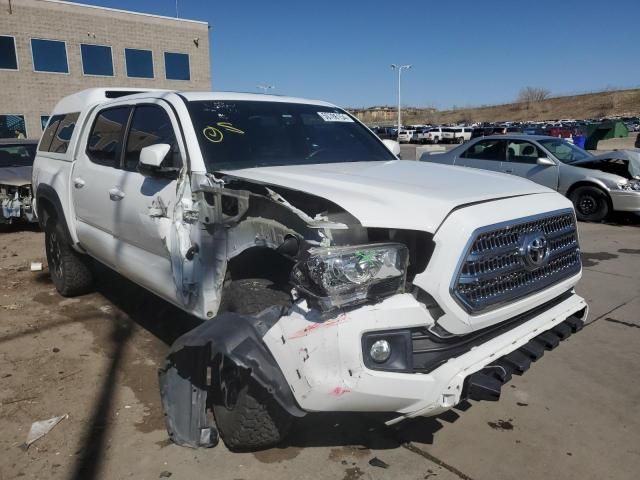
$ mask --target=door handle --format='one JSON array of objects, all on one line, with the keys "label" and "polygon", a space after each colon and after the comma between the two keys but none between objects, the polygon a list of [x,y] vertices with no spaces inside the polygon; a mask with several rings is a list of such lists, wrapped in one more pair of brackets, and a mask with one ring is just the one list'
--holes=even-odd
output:
[{"label": "door handle", "polygon": [[513,173],[513,170],[505,170],[505,174],[506,173],[510,174]]},{"label": "door handle", "polygon": [[109,190],[109,196],[112,201],[119,201],[123,199],[125,197],[125,193],[116,187],[115,187]]},{"label": "door handle", "polygon": [[77,189],[84,187],[85,183],[85,182],[82,178],[78,177],[77,177],[73,179],[73,181],[74,187]]}]

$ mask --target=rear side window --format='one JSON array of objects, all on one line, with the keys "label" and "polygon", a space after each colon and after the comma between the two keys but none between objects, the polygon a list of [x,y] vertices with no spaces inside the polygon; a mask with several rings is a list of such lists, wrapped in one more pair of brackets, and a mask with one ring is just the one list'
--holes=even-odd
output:
[{"label": "rear side window", "polygon": [[490,140],[485,140],[477,142],[473,145],[460,156],[464,158],[477,159],[500,161],[504,161],[505,153],[505,144],[504,140],[496,140],[492,139]]},{"label": "rear side window", "polygon": [[538,147],[531,143],[526,141],[516,140],[509,140],[507,147],[507,161],[512,162],[530,164],[536,164],[539,157],[547,157]]},{"label": "rear side window", "polygon": [[79,112],[60,115],[56,115],[51,118],[43,134],[38,151],[45,151],[55,153],[66,153],[77,121],[79,117]]},{"label": "rear side window", "polygon": [[80,113],[71,113],[66,115],[61,119],[48,151],[55,153],[66,153],[77,121]]},{"label": "rear side window", "polygon": [[55,115],[50,118],[48,123],[43,133],[39,146],[38,151],[49,151],[50,146],[53,138],[55,134],[60,122],[64,117],[64,115]]},{"label": "rear side window", "polygon": [[143,105],[135,108],[131,123],[126,145],[125,160],[125,169],[135,171],[139,161],[140,151],[145,147],[157,144],[169,144],[171,147],[168,158],[163,165],[169,167],[181,167],[180,154],[177,144],[174,130],[169,116],[163,108],[151,105]]},{"label": "rear side window", "polygon": [[114,167],[118,166],[122,150],[123,133],[127,123],[130,111],[130,106],[112,108],[101,111],[97,115],[89,135],[87,150],[87,155],[92,162],[103,165]]}]

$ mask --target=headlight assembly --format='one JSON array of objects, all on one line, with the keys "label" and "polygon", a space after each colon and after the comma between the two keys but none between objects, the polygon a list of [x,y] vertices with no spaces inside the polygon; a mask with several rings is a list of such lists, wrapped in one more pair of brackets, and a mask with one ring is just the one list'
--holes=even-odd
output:
[{"label": "headlight assembly", "polygon": [[637,181],[632,180],[625,183],[620,183],[617,185],[620,190],[640,192],[640,181],[635,180]]},{"label": "headlight assembly", "polygon": [[309,250],[309,256],[294,267],[293,280],[299,290],[311,297],[320,309],[327,310],[343,306],[361,303],[395,294],[404,291],[408,261],[408,250],[403,244],[373,244],[366,245],[343,247],[315,248]]}]

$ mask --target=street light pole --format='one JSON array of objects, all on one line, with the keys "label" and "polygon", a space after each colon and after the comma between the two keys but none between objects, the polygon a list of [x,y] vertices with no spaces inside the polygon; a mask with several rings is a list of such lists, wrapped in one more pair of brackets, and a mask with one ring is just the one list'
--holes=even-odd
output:
[{"label": "street light pole", "polygon": [[401,126],[401,74],[402,70],[412,68],[412,64],[402,65],[391,64],[391,68],[394,70],[397,70],[398,74],[398,120],[397,133],[399,134]]}]

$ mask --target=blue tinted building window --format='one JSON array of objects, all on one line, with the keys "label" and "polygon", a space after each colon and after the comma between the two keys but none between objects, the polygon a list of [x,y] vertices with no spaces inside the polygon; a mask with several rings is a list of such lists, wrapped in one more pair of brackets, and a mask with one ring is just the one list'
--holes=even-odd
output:
[{"label": "blue tinted building window", "polygon": [[190,80],[190,73],[189,58],[188,54],[164,52],[164,54],[166,79],[173,80]]},{"label": "blue tinted building window", "polygon": [[80,44],[83,73],[86,75],[113,76],[114,74],[112,55],[111,47],[107,46],[96,45]]},{"label": "blue tinted building window", "polygon": [[47,115],[42,115],[40,116],[41,128],[44,133],[49,119],[49,116]]},{"label": "blue tinted building window", "polygon": [[65,73],[69,73],[68,63],[65,42],[54,40],[31,39],[31,45],[34,69],[38,72]]},{"label": "blue tinted building window", "polygon": [[0,138],[26,138],[26,130],[25,119],[23,115],[0,115]]},{"label": "blue tinted building window", "polygon": [[18,70],[18,66],[16,50],[14,37],[8,36],[0,36],[0,69]]},{"label": "blue tinted building window", "polygon": [[153,61],[152,51],[148,50],[125,48],[125,59],[127,75],[128,77],[139,78],[154,78]]}]

